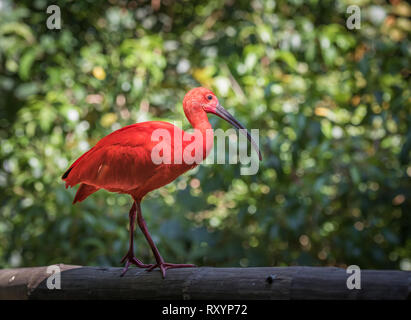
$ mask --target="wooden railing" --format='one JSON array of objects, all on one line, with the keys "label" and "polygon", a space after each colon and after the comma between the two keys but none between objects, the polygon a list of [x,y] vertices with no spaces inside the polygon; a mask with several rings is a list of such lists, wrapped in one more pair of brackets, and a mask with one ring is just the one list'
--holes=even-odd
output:
[{"label": "wooden railing", "polygon": [[157,269],[151,272],[132,267],[124,277],[120,277],[122,268],[102,267],[86,267],[61,264],[49,267],[20,268],[0,270],[0,299],[191,299],[338,299],[411,299],[411,272],[387,270],[361,270],[359,281],[356,288],[349,288],[346,282],[353,283],[351,276],[345,269],[333,267],[270,267],[248,268],[222,268],[204,267],[168,270],[165,280]]}]

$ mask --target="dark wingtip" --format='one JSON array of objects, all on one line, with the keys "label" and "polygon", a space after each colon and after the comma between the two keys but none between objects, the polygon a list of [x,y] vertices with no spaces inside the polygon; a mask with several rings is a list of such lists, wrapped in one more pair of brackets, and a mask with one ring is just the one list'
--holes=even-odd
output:
[{"label": "dark wingtip", "polygon": [[260,151],[258,152],[259,158],[259,160],[262,161],[262,156]]},{"label": "dark wingtip", "polygon": [[69,174],[72,169],[73,168],[69,168],[63,175],[62,178],[63,180],[67,178]]}]

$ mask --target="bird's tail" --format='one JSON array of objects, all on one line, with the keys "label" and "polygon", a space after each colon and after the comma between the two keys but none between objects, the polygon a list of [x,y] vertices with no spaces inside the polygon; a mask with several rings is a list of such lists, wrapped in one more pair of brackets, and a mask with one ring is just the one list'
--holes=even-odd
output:
[{"label": "bird's tail", "polygon": [[73,204],[77,203],[75,202],[80,202],[84,200],[90,195],[95,192],[99,190],[99,188],[94,186],[83,183],[82,183],[77,191],[77,192],[73,201]]}]

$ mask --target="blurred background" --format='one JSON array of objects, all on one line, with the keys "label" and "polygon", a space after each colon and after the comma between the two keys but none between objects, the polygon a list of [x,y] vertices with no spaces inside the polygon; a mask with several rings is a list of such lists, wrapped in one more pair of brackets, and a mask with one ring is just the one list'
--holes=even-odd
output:
[{"label": "blurred background", "polygon": [[[21,1],[0,0],[0,267],[37,266],[57,263],[120,266],[120,260],[128,248],[128,212],[132,203],[128,196],[99,191],[80,204],[71,205],[76,189],[66,190],[60,177],[72,162],[105,135],[125,125],[148,120],[183,121],[183,129],[190,128],[182,109],[182,100],[186,91],[199,85],[211,88],[225,107],[250,129],[258,127],[263,158],[258,175],[240,176],[240,165],[203,165],[149,195],[142,204],[144,216],[155,241],[166,261],[212,266],[282,266],[295,265],[344,266],[356,264],[363,268],[387,268],[411,270],[411,115],[410,56],[411,6],[405,1],[242,0],[180,1],[168,0],[52,1],[39,0]],[[46,8],[52,4],[59,5],[62,17],[61,30],[48,30]],[[348,30],[346,26],[347,6],[357,4],[361,9],[361,29]],[[136,230],[136,256],[147,263],[155,261],[141,232]],[[224,128],[230,127],[211,115],[212,125]]]}]

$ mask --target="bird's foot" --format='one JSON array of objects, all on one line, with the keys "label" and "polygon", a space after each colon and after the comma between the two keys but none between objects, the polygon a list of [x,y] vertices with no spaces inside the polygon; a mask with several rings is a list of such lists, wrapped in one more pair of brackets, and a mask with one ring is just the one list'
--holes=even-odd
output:
[{"label": "bird's foot", "polygon": [[121,276],[120,274],[121,278],[127,272],[130,265],[131,264],[133,264],[140,268],[149,268],[153,267],[153,264],[145,264],[143,263],[132,254],[132,253],[129,252],[122,258],[121,263],[124,263],[125,261],[125,268],[124,266]]},{"label": "bird's foot", "polygon": [[185,268],[196,267],[196,265],[192,264],[179,264],[167,263],[163,261],[154,265],[153,265],[145,270],[149,272],[158,267],[159,267],[162,274],[162,277],[165,278],[166,270],[176,268]]}]

